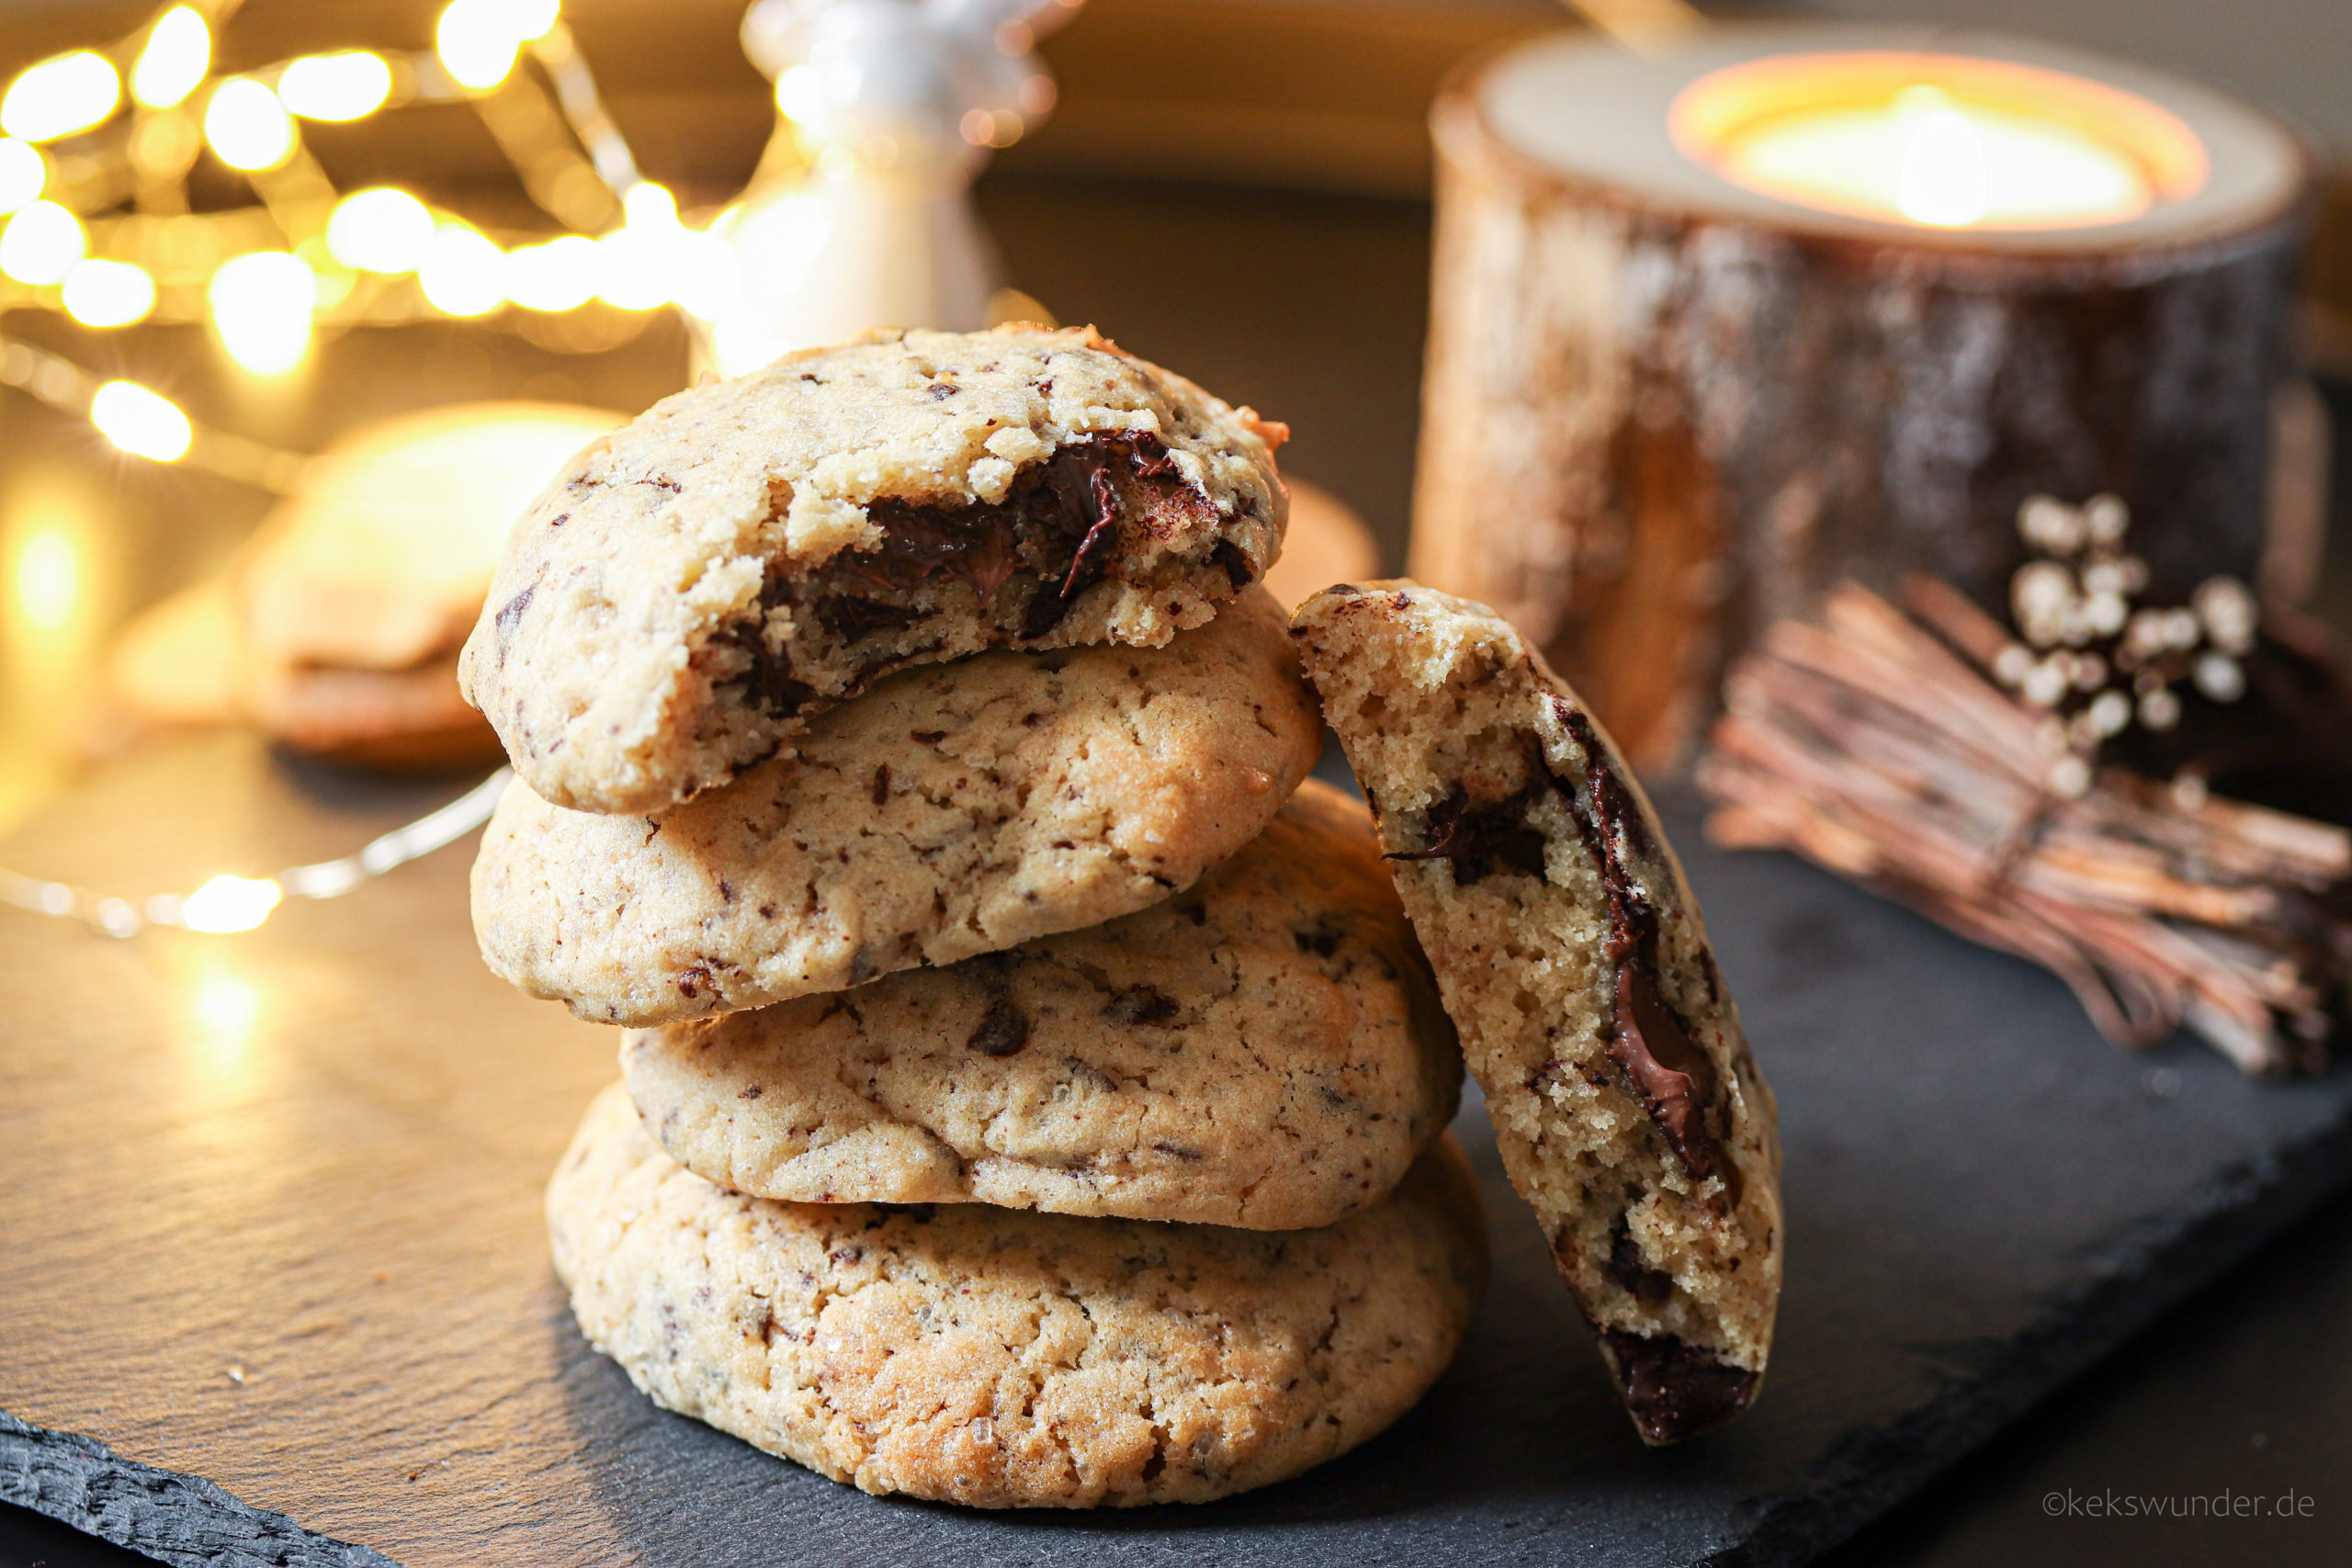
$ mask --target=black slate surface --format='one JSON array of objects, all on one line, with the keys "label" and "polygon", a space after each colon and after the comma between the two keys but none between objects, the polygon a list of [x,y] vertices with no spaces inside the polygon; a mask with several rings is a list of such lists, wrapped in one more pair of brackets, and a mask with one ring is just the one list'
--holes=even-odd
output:
[{"label": "black slate surface", "polygon": [[[1733,1428],[1677,1451],[1644,1451],[1617,1411],[1531,1221],[1499,1178],[1475,1105],[1464,1124],[1487,1176],[1497,1275],[1459,1364],[1390,1434],[1301,1481],[1209,1507],[1090,1516],[989,1516],[862,1496],[651,1407],[577,1337],[545,1261],[537,1190],[582,1105],[612,1072],[612,1036],[509,993],[474,963],[463,914],[464,852],[410,868],[342,903],[290,908],[260,934],[110,942],[26,916],[0,927],[0,1495],[172,1562],[474,1563],[1283,1562],[1796,1561],[1853,1529],[2352,1176],[2352,1077],[2256,1086],[2188,1043],[2128,1058],[2099,1043],[2056,983],[1787,860],[1707,852],[1685,802],[1667,810],[1782,1111],[1791,1242],[1779,1349],[1758,1406]],[[416,807],[418,795],[300,779],[226,739],[150,761],[101,781],[0,852],[10,863],[119,888],[164,886],[339,852]]]}]

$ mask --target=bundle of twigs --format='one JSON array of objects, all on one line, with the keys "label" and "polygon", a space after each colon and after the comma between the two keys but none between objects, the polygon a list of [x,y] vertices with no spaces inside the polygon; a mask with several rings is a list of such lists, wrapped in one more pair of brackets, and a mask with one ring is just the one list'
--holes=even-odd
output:
[{"label": "bundle of twigs", "polygon": [[1732,848],[1786,848],[1912,905],[1961,934],[2041,964],[2066,980],[2107,1037],[2123,1046],[2153,1043],[2186,1023],[2250,1074],[2318,1069],[2344,1013],[2346,975],[2352,973],[2352,925],[2320,896],[2352,873],[2352,834],[2337,827],[2209,795],[2193,776],[2163,783],[2096,761],[2047,711],[2002,689],[1992,673],[2012,635],[1950,586],[1920,578],[1905,585],[1901,609],[1856,584],[1833,592],[1817,624],[1781,622],[1734,669],[1700,783],[1714,805],[1708,833]]}]

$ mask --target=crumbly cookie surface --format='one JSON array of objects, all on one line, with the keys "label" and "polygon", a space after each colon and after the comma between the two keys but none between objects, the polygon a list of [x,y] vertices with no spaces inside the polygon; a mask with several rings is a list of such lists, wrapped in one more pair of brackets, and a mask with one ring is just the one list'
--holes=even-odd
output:
[{"label": "crumbly cookie surface", "polygon": [[1311,678],[1377,815],[1404,905],[1429,954],[1473,1074],[1484,1088],[1509,1175],[1537,1213],[1565,1280],[1589,1317],[1645,1439],[1677,1441],[1732,1419],[1750,1400],[1767,1362],[1780,1289],[1781,1231],[1776,1113],[1673,853],[1638,785],[1575,694],[1490,609],[1404,581],[1335,586],[1300,606],[1293,624]]},{"label": "crumbly cookie surface", "polygon": [[1001,647],[1037,649],[1109,642],[1157,648],[1261,577],[1279,551],[1285,504],[1271,455],[1283,432],[1083,330],[1007,328],[982,333],[889,332],[786,356],[763,370],[673,396],[582,454],[518,521],[463,660],[465,690],[498,730],[521,775],[545,798],[575,810],[657,811],[784,748],[807,719],[898,669]]},{"label": "crumbly cookie surface", "polygon": [[1036,653],[1002,651],[904,671],[812,721],[790,758],[775,758],[654,819],[565,810],[514,785],[486,831],[472,879],[475,926],[489,966],[532,995],[565,1000],[583,1019],[638,1025],[703,1017],[856,985],[909,966],[943,964],[1127,914],[1181,890],[1258,834],[1312,767],[1320,748],[1321,717],[1300,673],[1280,606],[1254,587],[1211,622],[1157,649],[1102,646]]},{"label": "crumbly cookie surface", "polygon": [[1326,1230],[1271,1233],[1027,1213],[979,1208],[785,1204],[722,1190],[662,1156],[616,1085],[594,1103],[549,1185],[547,1206],[556,1266],[585,1337],[658,1403],[862,1489],[988,1507],[1121,1506],[1207,1500],[1289,1477],[1362,1443],[1410,1407],[1454,1355],[1484,1276],[1483,1230],[1473,1178],[1451,1139],[1431,1149],[1391,1197]]},{"label": "crumbly cookie surface", "polygon": [[620,1051],[627,1085],[656,1139],[683,1165],[732,1190],[797,1201],[976,1202],[1057,1212],[1278,1230],[1328,1224],[1381,1198],[1441,1134],[1456,1110],[1462,1069],[1456,1040],[1396,897],[1363,807],[1311,780],[1259,838],[1186,893],[1132,915],[943,969],[909,971],[853,991],[629,1034]]}]

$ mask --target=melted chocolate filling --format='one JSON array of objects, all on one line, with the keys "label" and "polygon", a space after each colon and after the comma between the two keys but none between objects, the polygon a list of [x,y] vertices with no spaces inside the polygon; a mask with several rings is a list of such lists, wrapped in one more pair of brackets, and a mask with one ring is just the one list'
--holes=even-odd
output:
[{"label": "melted chocolate filling", "polygon": [[1708,1112],[1717,1102],[1715,1070],[1657,987],[1656,912],[1639,891],[1620,848],[1638,853],[1648,851],[1647,832],[1641,812],[1585,716],[1555,695],[1555,716],[1587,754],[1588,801],[1580,801],[1575,791],[1555,781],[1600,873],[1611,908],[1605,954],[1616,967],[1613,1026],[1607,1048],[1691,1179],[1703,1179],[1721,1171],[1736,1203],[1736,1174],[1728,1161],[1722,1162]]},{"label": "melted chocolate filling", "polygon": [[1753,1396],[1759,1374],[1724,1363],[1712,1352],[1669,1336],[1645,1337],[1608,1328],[1601,1334],[1615,1363],[1625,1403],[1645,1439],[1653,1444],[1676,1443],[1722,1427],[1743,1411]]},{"label": "melted chocolate filling", "polygon": [[[944,575],[963,581],[986,605],[1018,572],[1035,581],[1022,616],[1023,636],[1035,638],[1052,632],[1078,595],[1107,575],[1126,522],[1158,532],[1159,514],[1173,510],[1211,508],[1205,494],[1184,483],[1162,443],[1147,434],[1094,436],[1066,446],[1017,477],[1003,502],[928,508],[889,499],[873,502],[868,514],[884,531],[880,547],[842,557],[835,576],[898,592],[909,592],[929,578]],[[1231,578],[1233,565],[1212,554]]]},{"label": "melted chocolate filling", "polygon": [[1555,695],[1554,714],[1587,753],[1589,780],[1583,791],[1554,773],[1532,736],[1526,740],[1531,781],[1515,795],[1491,804],[1473,806],[1460,784],[1427,816],[1428,849],[1388,855],[1392,861],[1448,860],[1458,886],[1470,886],[1498,871],[1544,877],[1544,837],[1524,820],[1530,808],[1547,787],[1560,796],[1601,876],[1610,908],[1604,953],[1614,969],[1614,1003],[1607,1049],[1690,1179],[1722,1175],[1735,1204],[1738,1201],[1737,1172],[1721,1154],[1710,1112],[1718,1102],[1716,1071],[1659,987],[1657,964],[1657,919],[1626,863],[1626,854],[1648,854],[1652,846],[1642,813],[1585,716]]},{"label": "melted chocolate filling", "polygon": [[1542,771],[1517,795],[1489,805],[1471,807],[1463,787],[1457,784],[1445,802],[1430,808],[1427,816],[1428,850],[1390,854],[1387,859],[1400,861],[1448,860],[1458,886],[1471,886],[1500,869],[1542,877],[1545,874],[1544,834],[1525,825],[1525,814],[1550,780]]}]

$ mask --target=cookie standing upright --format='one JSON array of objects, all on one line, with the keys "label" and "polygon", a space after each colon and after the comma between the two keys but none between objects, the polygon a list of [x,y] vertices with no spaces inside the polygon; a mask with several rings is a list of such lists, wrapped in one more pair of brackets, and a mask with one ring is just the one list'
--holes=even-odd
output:
[{"label": "cookie standing upright", "polygon": [[529,994],[566,1000],[582,1018],[636,1026],[691,1019],[854,986],[913,965],[944,964],[1128,914],[1181,890],[1257,835],[1315,762],[1323,729],[1278,605],[1253,587],[1210,622],[1156,649],[1102,645],[1036,654],[1005,650],[903,671],[811,721],[796,749],[653,818],[563,810],[519,785],[510,789],[485,834],[473,874],[473,917],[486,962]]},{"label": "cookie standing upright", "polygon": [[657,812],[786,747],[807,719],[897,670],[998,648],[1044,649],[1108,641],[1157,648],[1260,579],[1279,550],[1286,506],[1271,454],[1283,432],[1083,330],[1005,329],[979,333],[891,332],[786,356],[763,370],[673,396],[581,455],[519,521],[460,667],[466,692],[496,728],[523,779],[557,806],[605,812]]},{"label": "cookie standing upright", "polygon": [[1378,818],[1402,899],[1433,965],[1473,1074],[1484,1088],[1509,1175],[1537,1213],[1566,1282],[1599,1330],[1603,1355],[1645,1441],[1676,1442],[1728,1421],[1749,1403],[1767,1364],[1781,1281],[1781,1226],[1776,1115],[1678,863],[1639,786],[1580,702],[1505,621],[1485,607],[1402,581],[1334,586],[1299,607],[1293,625],[1307,669]]},{"label": "cookie standing upright", "polygon": [[1456,1109],[1463,1066],[1454,1036],[1385,871],[1364,808],[1310,780],[1261,836],[1184,893],[1120,919],[944,968],[905,971],[857,990],[629,1034],[620,1051],[627,1083],[651,1133],[680,1163],[732,1190],[797,1201],[967,1202],[1268,1230],[1328,1225],[1380,1199],[1442,1133]]},{"label": "cookie standing upright", "polygon": [[554,1260],[584,1334],[658,1403],[863,1489],[989,1507],[1076,1507],[1204,1501],[1284,1479],[1357,1446],[1405,1413],[1452,1359],[1473,1310],[1486,1266],[1476,1187],[1455,1144],[1431,1147],[1396,1191],[1331,1228],[1269,1233],[994,1211],[969,1205],[901,1208],[781,1203],[722,1190],[661,1155],[616,1085],[593,1106],[547,1191]]}]

